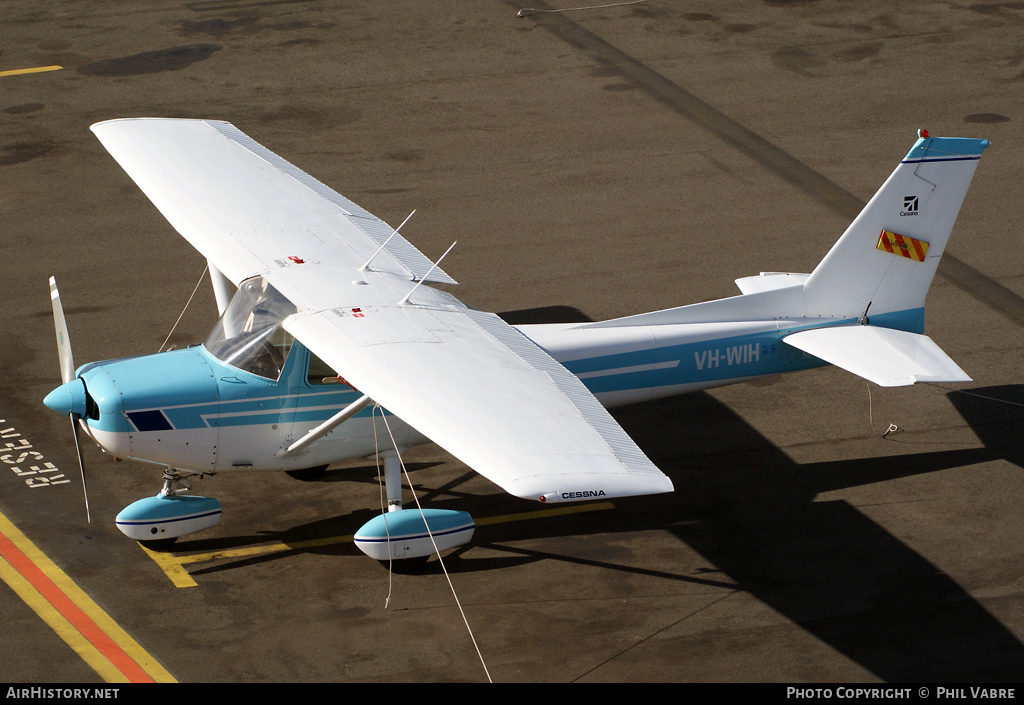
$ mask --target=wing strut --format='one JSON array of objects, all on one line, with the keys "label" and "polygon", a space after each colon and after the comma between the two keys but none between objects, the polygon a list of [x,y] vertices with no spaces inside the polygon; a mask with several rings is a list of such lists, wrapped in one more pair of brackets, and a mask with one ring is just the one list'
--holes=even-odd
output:
[{"label": "wing strut", "polygon": [[222,317],[235,292],[235,288],[231,281],[221,272],[211,260],[207,260],[208,264],[208,268],[218,310],[218,314]]},{"label": "wing strut", "polygon": [[306,447],[363,409],[371,400],[369,396],[364,395],[327,420],[310,431],[304,436],[287,447],[278,452],[277,456],[292,454]]}]

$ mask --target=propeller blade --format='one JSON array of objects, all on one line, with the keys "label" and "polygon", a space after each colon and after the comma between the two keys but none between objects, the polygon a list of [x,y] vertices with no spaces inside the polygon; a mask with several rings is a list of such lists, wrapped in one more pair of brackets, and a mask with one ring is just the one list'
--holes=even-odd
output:
[{"label": "propeller blade", "polygon": [[72,426],[72,431],[79,463],[82,481],[84,498],[87,515],[87,523],[91,523],[91,515],[89,505],[83,457],[79,441],[79,423],[74,414],[69,415]]},{"label": "propeller blade", "polygon": [[74,378],[75,368],[64,314],[58,290],[54,277],[50,277],[49,282],[55,329],[62,382],[66,383]]},{"label": "propeller blade", "polygon": [[[58,289],[54,277],[50,277],[49,282],[58,354],[62,383],[66,383],[75,378],[75,369],[68,331]],[[75,413],[69,414],[80,469],[88,523],[92,523],[88,499],[83,456],[79,441],[79,423]]]}]

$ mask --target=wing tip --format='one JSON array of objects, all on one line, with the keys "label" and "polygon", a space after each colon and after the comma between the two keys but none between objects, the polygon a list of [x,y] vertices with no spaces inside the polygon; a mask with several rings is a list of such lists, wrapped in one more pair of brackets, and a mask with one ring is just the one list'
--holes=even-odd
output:
[{"label": "wing tip", "polygon": [[584,479],[577,476],[567,475],[563,478],[537,477],[515,482],[513,487],[505,487],[506,491],[520,498],[547,503],[581,502],[585,501],[604,500],[672,493],[675,489],[671,479],[659,471],[659,474],[641,478],[634,475],[623,476],[618,474],[605,476],[597,474]]}]

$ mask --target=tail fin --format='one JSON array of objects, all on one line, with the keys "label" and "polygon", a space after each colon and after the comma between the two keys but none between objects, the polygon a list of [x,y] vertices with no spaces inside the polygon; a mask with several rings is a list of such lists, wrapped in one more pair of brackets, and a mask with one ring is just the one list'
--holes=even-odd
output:
[{"label": "tail fin", "polygon": [[806,316],[842,317],[887,314],[899,314],[895,327],[921,330],[925,297],[982,152],[989,146],[988,140],[930,137],[922,130],[915,145],[805,282]]}]

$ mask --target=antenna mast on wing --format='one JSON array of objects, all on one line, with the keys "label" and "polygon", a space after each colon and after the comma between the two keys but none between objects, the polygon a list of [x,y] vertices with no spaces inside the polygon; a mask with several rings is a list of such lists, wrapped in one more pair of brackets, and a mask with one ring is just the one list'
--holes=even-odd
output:
[{"label": "antenna mast on wing", "polygon": [[399,232],[399,231],[412,216],[415,212],[415,208],[399,226],[371,256],[362,266],[358,268],[358,272],[364,272],[368,269],[371,262],[386,246]]},{"label": "antenna mast on wing", "polygon": [[409,303],[410,298],[415,291],[429,276],[434,269],[437,268],[440,263],[444,258],[453,248],[458,241],[454,241],[445,252],[431,267],[422,278],[420,278],[412,289],[404,298],[399,301],[399,305],[404,305]]}]

